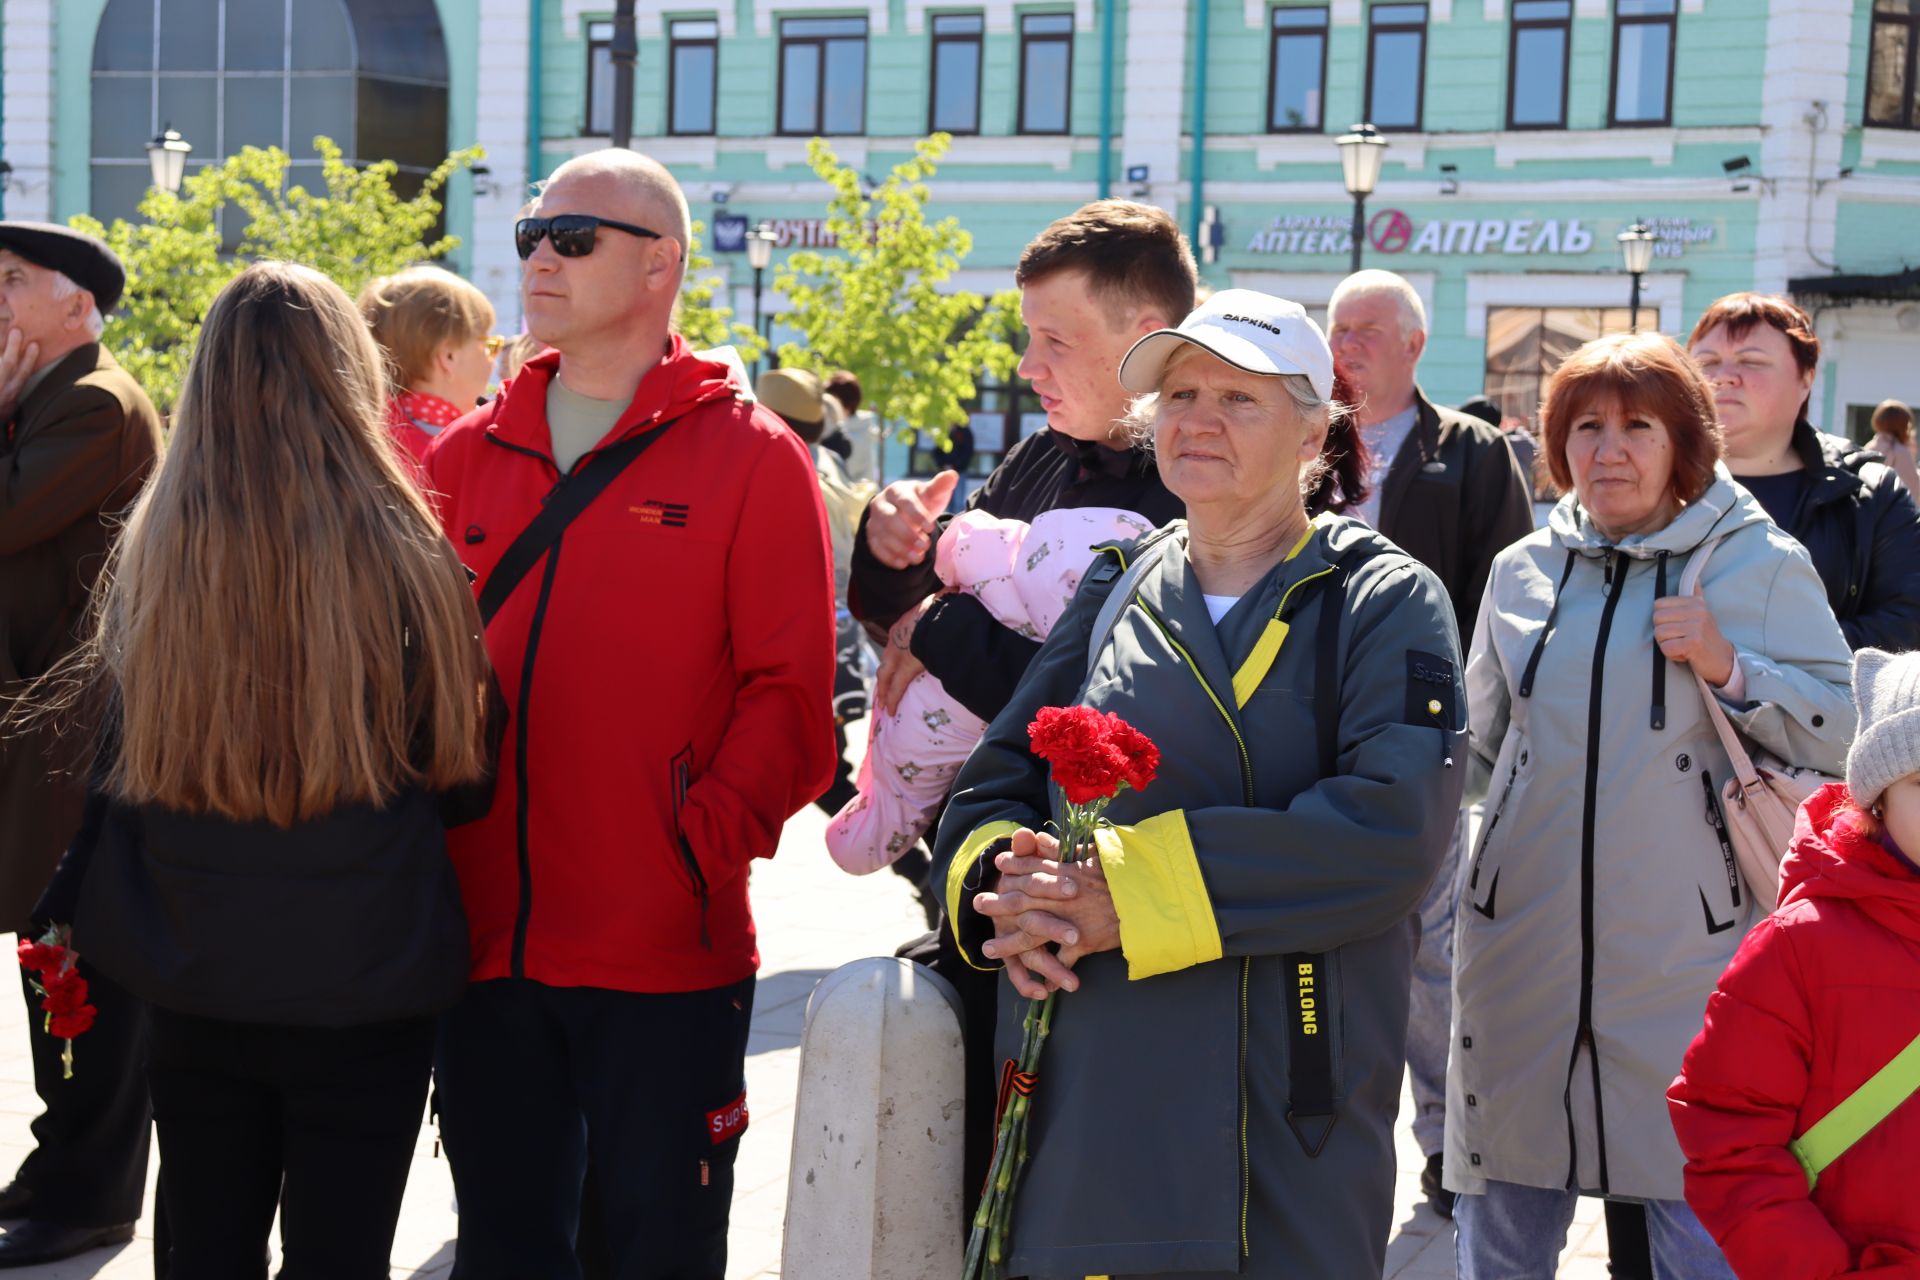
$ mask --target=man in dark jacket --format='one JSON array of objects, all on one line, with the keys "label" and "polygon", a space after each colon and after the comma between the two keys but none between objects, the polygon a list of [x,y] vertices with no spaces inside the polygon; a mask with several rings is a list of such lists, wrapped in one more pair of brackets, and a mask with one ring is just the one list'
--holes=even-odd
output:
[{"label": "man in dark jacket", "polygon": [[[1016,274],[1029,343],[1018,373],[1030,381],[1047,415],[1047,429],[1016,444],[968,501],[968,507],[1002,518],[1026,520],[1051,509],[1102,506],[1133,510],[1159,524],[1183,514],[1183,507],[1161,486],[1150,454],[1130,440],[1120,422],[1129,399],[1115,377],[1118,360],[1138,336],[1179,322],[1191,308],[1198,275],[1190,251],[1169,214],[1151,206],[1111,200],[1094,202],[1052,224],[1025,250]],[[999,625],[976,599],[959,593],[939,597],[931,550],[958,474],[947,470],[929,480],[898,480],[876,496],[861,524],[854,549],[851,606],[857,618],[890,631],[875,698],[890,709],[912,675],[929,670],[967,708],[988,721],[1005,705],[1039,644]]]},{"label": "man in dark jacket", "polygon": [[530,565],[487,624],[486,643],[511,711],[491,813],[449,838],[467,912],[473,958],[466,998],[443,1021],[437,1076],[444,1133],[462,1213],[453,1276],[478,1280],[576,1275],[575,1232],[590,1149],[600,1238],[580,1241],[613,1274],[723,1280],[735,1156],[748,1121],[743,1068],[758,957],[748,891],[750,862],[774,855],[783,823],[827,787],[832,772],[833,572],[819,487],[807,450],[776,414],[741,397],[726,365],[697,357],[669,325],[684,273],[690,218],[683,194],[664,167],[626,150],[603,150],[563,164],[517,235],[529,329],[555,349],[529,361],[500,398],[441,433],[425,458],[445,525],[485,600],[510,546],[566,488],[609,477],[607,487]]},{"label": "man in dark jacket", "polygon": [[[160,451],[161,420],[142,389],[99,344],[103,313],[115,305],[124,285],[124,269],[104,243],[61,226],[0,222],[0,425],[0,712],[78,643],[91,590],[110,543],[113,518],[130,504]],[[144,1076],[145,1016],[139,1003],[82,961],[98,1016],[86,1039],[85,1068],[64,1079],[60,1042],[40,1031],[39,997],[26,987],[36,1089],[47,1110],[32,1126],[37,1146],[0,1194],[0,1218],[26,1219],[0,1238],[0,1268],[33,1265],[130,1238],[142,1203],[149,1150],[150,1115]],[[27,933],[29,914],[80,824],[84,786],[70,754],[71,743],[87,736],[41,725],[20,738],[0,734],[0,923]]]},{"label": "man in dark jacket", "polygon": [[[1533,529],[1531,488],[1498,427],[1453,410],[1434,407],[1418,389],[1415,373],[1428,336],[1424,304],[1406,280],[1391,272],[1367,269],[1344,280],[1329,303],[1330,342],[1337,366],[1355,391],[1358,425],[1375,461],[1370,497],[1348,513],[1362,518],[1437,574],[1449,594],[1461,636],[1472,636],[1493,558]],[[1415,963],[1408,1050],[1415,1107],[1413,1130],[1427,1160],[1421,1184],[1436,1212],[1450,1217],[1452,1198],[1441,1183],[1455,882],[1464,820],[1420,909],[1421,940]]]},{"label": "man in dark jacket", "polygon": [[[1193,306],[1198,273],[1190,250],[1172,218],[1158,207],[1105,199],[1051,223],[1026,249],[1016,273],[1030,343],[1020,365],[1047,414],[1047,429],[1016,444],[968,501],[969,507],[998,517],[1028,521],[1048,510],[1098,506],[1131,510],[1158,525],[1184,515],[1184,506],[1162,485],[1150,453],[1133,441],[1122,424],[1129,398],[1116,377],[1120,360],[1138,337],[1182,321]],[[874,696],[876,704],[892,711],[908,682],[922,669],[931,672],[962,705],[989,723],[1007,705],[1040,644],[1000,625],[974,597],[963,593],[939,595],[932,553],[958,473],[948,470],[929,480],[900,480],[877,495],[860,524],[853,555],[850,604],[855,617],[888,634]],[[997,979],[965,964],[951,949],[949,930],[938,928],[936,967],[959,988],[966,1011],[968,1100],[965,1184],[969,1201],[978,1194],[990,1150],[994,1093],[992,1046]]]}]

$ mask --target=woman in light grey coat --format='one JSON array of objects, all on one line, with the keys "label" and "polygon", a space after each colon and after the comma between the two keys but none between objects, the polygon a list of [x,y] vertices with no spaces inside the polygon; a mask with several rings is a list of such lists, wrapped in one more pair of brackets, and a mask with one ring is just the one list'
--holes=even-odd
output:
[{"label": "woman in light grey coat", "polygon": [[[1355,1278],[1382,1274],[1394,1199],[1393,1123],[1403,1076],[1415,912],[1448,841],[1464,772],[1457,642],[1448,597],[1435,574],[1354,519],[1306,516],[1300,482],[1326,434],[1333,365],[1324,338],[1297,304],[1228,289],[1172,330],[1145,337],[1121,368],[1131,390],[1158,389],[1152,428],[1161,473],[1189,518],[1103,555],[958,778],[937,839],[935,878],[946,886],[956,940],[972,964],[1008,966],[1000,1004],[999,1058],[1017,1054],[1023,995],[1064,987],[1033,1095],[1032,1162],[1016,1202],[1009,1272],[1035,1280]],[[1155,740],[1163,755],[1156,780],[1113,801],[1097,860],[1062,867],[1047,825],[1062,814],[1043,765],[1028,752],[1027,727],[1039,708],[1078,703],[1117,713]]]},{"label": "woman in light grey coat", "polygon": [[[1547,525],[1497,558],[1469,656],[1468,691],[1472,752],[1493,770],[1486,817],[1464,881],[1457,927],[1447,1121],[1447,1184],[1455,1190],[1460,1280],[1551,1278],[1579,1193],[1646,1202],[1656,1277],[1691,1280],[1732,1274],[1682,1199],[1682,1162],[1663,1100],[1718,977],[1746,931],[1772,908],[1742,886],[1717,799],[1730,769],[1687,665],[1706,679],[1741,734],[1791,765],[1840,772],[1855,721],[1849,693],[1849,652],[1809,558],[1722,468],[1711,392],[1690,360],[1664,336],[1603,338],[1575,352],[1552,379],[1543,412],[1546,461],[1564,496]],[[1690,556],[1714,537],[1698,597],[1676,595]]]}]

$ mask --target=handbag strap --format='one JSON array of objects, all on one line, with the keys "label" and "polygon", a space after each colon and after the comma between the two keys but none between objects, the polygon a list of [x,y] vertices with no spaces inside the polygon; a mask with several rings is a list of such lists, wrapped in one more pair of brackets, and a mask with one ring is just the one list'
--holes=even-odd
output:
[{"label": "handbag strap", "polygon": [[488,624],[539,559],[558,542],[567,527],[629,466],[680,419],[673,419],[649,430],[624,439],[587,457],[584,465],[562,475],[535,516],[506,549],[485,582],[477,601],[484,628]]},{"label": "handbag strap", "polygon": [[1789,1143],[1789,1148],[1804,1170],[1811,1190],[1817,1182],[1818,1175],[1913,1096],[1920,1093],[1920,1036],[1916,1036],[1901,1052],[1805,1132]]},{"label": "handbag strap", "polygon": [[[1689,668],[1715,730],[1728,756],[1742,794],[1760,784],[1760,773],[1739,738],[1717,696],[1694,666],[1689,663]],[[1700,580],[1707,562],[1722,536],[1717,533],[1700,544],[1690,558],[1680,580],[1679,594],[1702,595]]]}]

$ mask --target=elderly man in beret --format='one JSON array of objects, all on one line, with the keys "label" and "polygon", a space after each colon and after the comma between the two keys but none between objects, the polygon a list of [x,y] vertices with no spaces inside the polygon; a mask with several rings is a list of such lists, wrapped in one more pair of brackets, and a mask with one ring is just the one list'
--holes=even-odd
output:
[{"label": "elderly man in beret", "polygon": [[[125,287],[123,266],[103,242],[58,225],[0,221],[0,610],[0,714],[72,648],[85,624],[89,595],[112,536],[113,518],[130,504],[161,449],[161,420],[144,392],[99,343],[104,318]],[[63,1079],[59,1042],[40,1030],[36,996],[27,988],[36,1089],[47,1110],[32,1126],[37,1145],[0,1195],[0,1219],[15,1223],[0,1240],[0,1268],[34,1265],[131,1238],[141,1206],[148,1160],[150,1114],[144,1074],[145,1013],[136,1001],[86,965],[81,963],[98,1014],[71,1079]],[[22,735],[0,738],[0,925],[26,932],[37,900],[81,822],[83,775],[71,745],[88,737],[42,725]]]}]

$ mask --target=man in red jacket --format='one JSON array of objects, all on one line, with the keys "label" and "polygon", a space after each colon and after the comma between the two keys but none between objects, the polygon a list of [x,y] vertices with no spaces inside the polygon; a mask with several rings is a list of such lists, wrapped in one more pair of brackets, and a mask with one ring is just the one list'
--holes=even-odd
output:
[{"label": "man in red jacket", "polygon": [[[480,597],[518,536],[571,485],[592,484],[597,468],[625,467],[540,555],[488,620],[487,641],[510,712],[490,815],[449,835],[471,929],[469,995],[444,1023],[438,1074],[440,1112],[461,1210],[454,1276],[480,1280],[576,1275],[574,1237],[589,1146],[612,1270],[617,1276],[723,1280],[733,1161],[747,1118],[743,1071],[757,957],[747,889],[750,860],[773,855],[784,821],[825,788],[832,770],[833,579],[824,517],[809,455],[777,416],[740,398],[723,365],[697,358],[669,327],[690,232],[686,200],[665,168],[632,152],[605,150],[563,164],[516,232],[528,329],[554,350],[529,362],[496,401],[444,431],[425,459],[446,530],[475,576]],[[629,461],[630,443],[652,431],[653,442]]]}]

